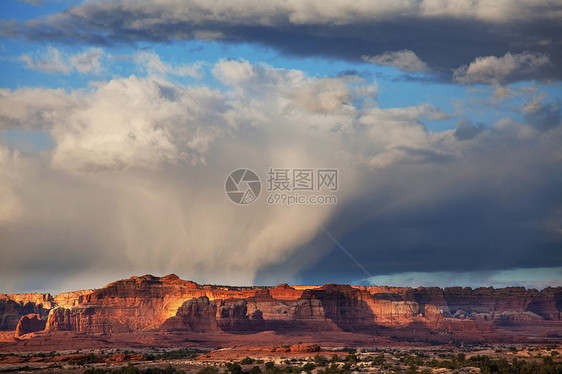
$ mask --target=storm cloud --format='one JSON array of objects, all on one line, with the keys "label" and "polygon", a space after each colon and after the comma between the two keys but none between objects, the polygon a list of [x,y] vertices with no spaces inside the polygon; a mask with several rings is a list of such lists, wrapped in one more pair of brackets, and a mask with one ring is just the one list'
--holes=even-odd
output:
[{"label": "storm cloud", "polygon": [[[562,265],[562,151],[561,104],[559,94],[562,60],[562,4],[546,0],[532,2],[411,0],[397,1],[253,1],[91,0],[36,18],[0,21],[0,35],[17,47],[1,63],[7,68],[0,94],[0,277],[3,291],[54,291],[98,286],[129,275],[175,273],[185,279],[214,284],[298,283],[374,283],[406,276],[414,284],[429,273],[455,280],[453,273],[501,285],[511,284],[505,277],[532,273],[538,278],[524,286],[555,284],[539,274],[559,276]],[[337,168],[340,177],[336,205],[268,205],[266,191],[252,206],[233,205],[224,192],[226,176],[233,170],[246,167],[256,171],[265,187],[268,168]],[[186,59],[184,46],[193,39],[200,49]],[[31,142],[39,138],[40,147],[24,146],[17,139]]]},{"label": "storm cloud", "polygon": [[[423,119],[442,115],[438,108],[428,103],[407,107],[382,109],[372,103],[360,109],[352,103],[377,88],[355,76],[326,79],[310,77],[300,70],[281,69],[242,60],[220,60],[210,71],[229,88],[225,93],[202,86],[187,87],[190,97],[182,88],[157,75],[111,79],[88,90],[70,91],[38,89],[2,90],[0,97],[0,118],[3,129],[47,132],[56,144],[52,150],[30,155],[1,145],[0,227],[3,247],[2,282],[8,289],[64,288],[100,285],[126,273],[171,272],[202,282],[250,284],[257,282],[316,281],[331,273],[331,281],[365,281],[368,277],[326,237],[323,227],[341,239],[341,243],[373,274],[428,270],[470,271],[560,265],[561,182],[560,178],[562,126],[541,127],[504,118],[488,127],[467,132],[463,127],[438,133],[428,132]],[[341,179],[337,205],[315,206],[270,206],[263,201],[245,210],[229,202],[223,191],[224,177],[236,167],[251,167],[264,177],[268,167],[304,167],[338,167]],[[334,125],[352,117],[351,123],[334,136]],[[197,101],[214,111],[217,122],[212,121]],[[328,137],[333,140],[319,148]],[[62,274],[53,278],[44,274]]]},{"label": "storm cloud", "polygon": [[562,5],[552,1],[520,2],[482,0],[473,2],[428,0],[399,1],[390,3],[383,1],[338,2],[306,1],[231,2],[226,0],[177,2],[168,0],[138,1],[90,1],[77,5],[57,14],[24,22],[6,21],[2,23],[2,34],[13,37],[22,36],[31,40],[112,45],[117,43],[166,42],[181,40],[216,40],[228,43],[250,42],[271,47],[281,52],[301,56],[320,56],[359,61],[368,55],[372,61],[408,70],[431,69],[449,80],[455,70],[455,79],[467,83],[479,82],[488,77],[485,69],[499,70],[495,65],[512,62],[516,65],[524,64],[533,69],[514,67],[498,76],[505,82],[530,79],[560,79],[562,60]]}]

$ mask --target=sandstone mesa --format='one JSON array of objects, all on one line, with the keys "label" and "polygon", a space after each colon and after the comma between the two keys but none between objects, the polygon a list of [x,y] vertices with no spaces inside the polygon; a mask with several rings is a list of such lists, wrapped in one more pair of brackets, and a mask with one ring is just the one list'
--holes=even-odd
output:
[{"label": "sandstone mesa", "polygon": [[285,284],[274,287],[239,287],[200,285],[172,274],[162,277],[147,275],[117,281],[99,289],[62,293],[57,295],[45,294],[0,294],[0,331],[11,332],[16,340],[37,333],[46,335],[62,332],[76,333],[99,336],[112,336],[116,334],[154,332],[186,332],[243,334],[254,334],[269,331],[284,333],[296,333],[345,332],[377,335],[384,331],[421,331],[425,334],[457,333],[476,337],[521,327],[538,326],[541,334],[557,340],[561,331],[562,287],[539,290],[513,287],[499,289],[489,288],[386,287],[328,284],[321,286],[289,286]]}]

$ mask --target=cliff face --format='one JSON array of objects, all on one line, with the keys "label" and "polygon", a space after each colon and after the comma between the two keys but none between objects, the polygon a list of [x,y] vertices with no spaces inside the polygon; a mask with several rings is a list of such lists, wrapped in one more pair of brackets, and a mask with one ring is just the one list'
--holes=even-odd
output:
[{"label": "cliff face", "polygon": [[17,326],[15,335],[18,337],[30,333],[44,330],[46,324],[44,320],[42,320],[38,314],[30,314],[22,317],[19,321]]},{"label": "cliff face", "polygon": [[40,316],[40,318],[46,319],[50,309],[54,306],[52,296],[49,294],[0,294],[0,331],[11,331],[15,330],[21,318],[29,314],[36,314]]},{"label": "cliff face", "polygon": [[559,320],[562,303],[562,288],[550,288],[540,291],[514,287],[502,289],[484,288],[434,288],[356,287],[332,284],[316,287],[290,287],[286,284],[275,287],[232,287],[202,286],[171,275],[162,278],[147,275],[118,281],[98,290],[81,291],[53,296],[49,294],[0,295],[0,326],[6,330],[15,330],[19,320],[21,325],[20,334],[35,331],[45,324],[45,331],[69,331],[96,334],[109,334],[152,330],[256,332],[268,330],[291,331],[375,331],[382,326],[396,328],[422,324],[431,329],[454,329],[460,331],[479,331],[500,326],[548,320]]},{"label": "cliff face", "polygon": [[51,310],[47,323],[46,331],[70,331],[90,333],[113,333],[143,331],[152,329],[198,331],[250,331],[277,330],[345,331],[370,330],[382,325],[403,325],[409,323],[419,311],[418,305],[412,302],[380,300],[375,299],[368,291],[341,285],[327,285],[317,288],[299,290],[283,285],[273,288],[233,288],[200,286],[192,282],[183,281],[172,275],[160,278],[149,276],[135,277],[113,283],[103,288],[84,295],[79,303],[67,308],[58,307]]},{"label": "cliff face", "polygon": [[[474,289],[457,287],[441,289],[436,287],[420,287],[415,289],[407,288],[387,288],[387,292],[402,300],[416,302],[422,308],[427,304],[436,306],[443,311],[445,317],[471,316],[479,313],[498,314],[507,312],[512,313],[524,313],[531,312],[546,320],[560,320],[560,313],[562,309],[562,288],[547,288],[541,291],[533,289],[528,290],[523,287],[511,287],[496,289],[491,287]],[[374,291],[381,292],[378,288]]]}]

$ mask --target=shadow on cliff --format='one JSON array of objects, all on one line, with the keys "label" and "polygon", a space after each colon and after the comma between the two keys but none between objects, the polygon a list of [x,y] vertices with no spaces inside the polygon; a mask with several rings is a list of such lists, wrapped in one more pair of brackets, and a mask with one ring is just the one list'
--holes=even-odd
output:
[{"label": "shadow on cliff", "polygon": [[160,329],[166,331],[189,331],[196,332],[223,331],[236,334],[243,334],[267,331],[274,331],[283,333],[316,332],[354,332],[373,333],[377,331],[376,317],[368,303],[363,299],[364,295],[358,290],[349,286],[333,285],[326,285],[320,288],[305,290],[297,300],[286,300],[273,297],[268,289],[260,289],[254,296],[243,299],[232,298],[221,300],[210,300],[205,296],[186,301],[178,310],[175,316],[168,319],[164,322]]}]

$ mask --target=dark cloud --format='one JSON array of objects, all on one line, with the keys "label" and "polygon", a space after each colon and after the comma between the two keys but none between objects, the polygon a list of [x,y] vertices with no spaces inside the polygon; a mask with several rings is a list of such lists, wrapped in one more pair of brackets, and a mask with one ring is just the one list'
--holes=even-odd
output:
[{"label": "dark cloud", "polygon": [[[52,40],[101,44],[128,43],[142,41],[164,42],[195,39],[231,42],[252,42],[273,47],[283,52],[303,56],[324,56],[360,61],[363,56],[376,56],[375,60],[416,70],[422,67],[449,74],[460,67],[467,67],[479,57],[493,56],[500,58],[508,53],[519,55],[527,51],[531,56],[543,56],[550,62],[538,65],[531,61],[532,69],[520,69],[504,76],[503,82],[524,79],[560,79],[562,61],[560,9],[562,5],[549,2],[534,4],[521,3],[489,6],[486,1],[451,9],[431,0],[422,1],[407,5],[394,4],[360,3],[354,5],[334,3],[301,7],[296,3],[273,2],[254,4],[223,2],[206,3],[184,2],[174,5],[157,0],[148,2],[128,2],[122,1],[88,2],[47,18],[33,20],[23,24],[3,24],[3,34],[19,34],[33,40]],[[405,66],[405,50],[409,61]],[[466,84],[475,80],[467,77]]]},{"label": "dark cloud", "polygon": [[561,108],[562,104],[559,99],[557,102],[533,103],[529,104],[525,109],[525,119],[529,124],[542,131],[546,131],[558,126],[562,123],[562,110]]},{"label": "dark cloud", "polygon": [[387,52],[376,56],[364,56],[362,57],[365,61],[380,65],[391,66],[405,71],[420,72],[427,71],[428,69],[427,65],[416,56],[416,54],[408,50],[403,50],[399,51]]},{"label": "dark cloud", "polygon": [[354,76],[356,76],[364,78],[369,78],[373,75],[372,74],[366,71],[360,71],[353,69],[345,69],[347,70],[340,71],[337,75],[337,77]]},{"label": "dark cloud", "polygon": [[463,120],[458,123],[454,133],[455,138],[459,140],[468,140],[473,138],[483,131],[486,126],[482,123],[478,123],[474,125],[464,120]]},{"label": "dark cloud", "polygon": [[[499,271],[503,269],[557,267],[562,266],[562,235],[560,228],[562,205],[562,180],[559,175],[560,162],[556,155],[556,138],[561,135],[557,128],[550,139],[538,145],[531,134],[528,140],[517,129],[526,129],[525,125],[500,122],[491,130],[461,122],[455,133],[455,138],[473,138],[475,133],[481,133],[476,143],[459,142],[460,155],[444,159],[432,158],[430,162],[405,162],[372,174],[364,184],[364,192],[351,201],[339,201],[340,210],[333,217],[327,228],[341,243],[372,275],[384,275],[410,272],[450,272]],[[333,275],[341,282],[365,282],[365,274],[331,241],[320,231],[315,240],[302,248],[295,257],[308,261],[309,266],[299,274],[303,283],[316,284]],[[296,259],[288,258],[287,265]]]}]

